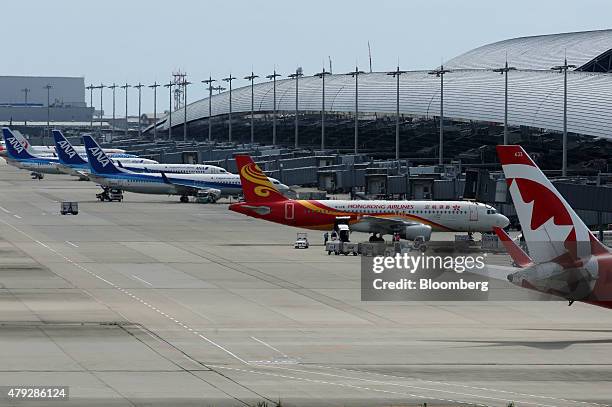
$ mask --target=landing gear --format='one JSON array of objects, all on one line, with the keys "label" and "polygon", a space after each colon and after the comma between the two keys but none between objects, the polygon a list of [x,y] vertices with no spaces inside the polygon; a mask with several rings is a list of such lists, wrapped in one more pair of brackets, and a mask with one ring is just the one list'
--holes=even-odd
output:
[{"label": "landing gear", "polygon": [[189,197],[185,195],[184,195],[180,197],[180,202],[183,203],[188,203],[189,201]]},{"label": "landing gear", "polygon": [[44,178],[44,175],[41,173],[35,172],[33,172],[30,174],[32,179],[36,179],[40,180]]}]

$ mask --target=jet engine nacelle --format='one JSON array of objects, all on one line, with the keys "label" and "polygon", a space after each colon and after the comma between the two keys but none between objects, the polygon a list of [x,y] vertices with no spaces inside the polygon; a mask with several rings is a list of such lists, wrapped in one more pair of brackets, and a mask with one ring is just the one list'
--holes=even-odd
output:
[{"label": "jet engine nacelle", "polygon": [[221,190],[212,188],[207,188],[209,189],[199,190],[197,194],[197,197],[203,197],[205,196],[209,198],[213,201],[217,201],[221,196]]},{"label": "jet engine nacelle", "polygon": [[425,241],[429,241],[431,236],[432,230],[431,226],[426,225],[422,224],[417,224],[419,225],[415,225],[405,226],[400,233],[401,238],[408,240],[415,240],[420,237],[424,238]]}]

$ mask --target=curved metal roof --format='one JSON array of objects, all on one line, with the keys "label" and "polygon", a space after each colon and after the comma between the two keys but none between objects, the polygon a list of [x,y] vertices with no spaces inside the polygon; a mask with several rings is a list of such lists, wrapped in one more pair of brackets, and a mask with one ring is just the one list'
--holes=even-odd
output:
[{"label": "curved metal roof", "polygon": [[[563,115],[563,74],[551,71],[511,71],[509,75],[509,124],[562,131]],[[445,74],[444,79],[445,117],[459,119],[502,123],[504,115],[504,77],[500,74],[485,70],[460,70]],[[612,138],[612,74],[568,72],[568,131],[597,137]],[[423,71],[403,73],[400,78],[400,113],[424,117],[439,116],[440,79]],[[367,73],[359,76],[359,112],[382,113],[395,113],[396,93],[396,79],[384,73]],[[335,74],[326,77],[326,110],[336,112],[354,112],[355,79],[349,75]],[[301,77],[299,81],[299,110],[304,111],[321,111],[321,79],[317,77]],[[291,112],[295,110],[295,81],[291,79],[277,80],[277,110]],[[269,112],[273,110],[273,86],[271,81],[254,85],[255,112]],[[233,113],[249,113],[251,106],[251,86],[233,89],[232,95]],[[188,122],[208,117],[209,100],[207,98],[188,105],[187,114]],[[212,97],[212,116],[227,114],[229,110],[229,91]],[[176,126],[183,123],[183,109],[172,114],[172,125]],[[159,125],[167,129],[167,120]]]},{"label": "curved metal roof", "polygon": [[476,48],[454,58],[444,64],[447,69],[492,69],[502,67],[507,59],[510,65],[520,69],[538,69],[547,70],[554,66],[563,64],[567,52],[568,63],[581,67],[612,48],[612,30],[600,30],[596,31],[577,32],[514,38],[489,44]]}]

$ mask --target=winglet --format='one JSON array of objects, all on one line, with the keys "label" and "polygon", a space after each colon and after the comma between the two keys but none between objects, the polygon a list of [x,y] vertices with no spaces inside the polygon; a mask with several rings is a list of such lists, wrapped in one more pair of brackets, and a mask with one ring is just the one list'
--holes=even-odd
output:
[{"label": "winglet", "polygon": [[88,163],[84,159],[80,157],[71,144],[64,136],[60,130],[52,130],[53,135],[55,144],[55,148],[57,152],[60,163],[68,166],[75,165],[83,165]]},{"label": "winglet", "polygon": [[168,184],[172,184],[169,180],[164,172],[161,172],[161,176],[164,183]]},{"label": "winglet", "polygon": [[28,152],[26,147],[21,144],[13,132],[7,127],[2,128],[3,135],[5,142],[5,147],[7,151],[9,158],[16,160],[32,159],[36,158]]},{"label": "winglet", "polygon": [[504,246],[506,250],[518,267],[523,268],[533,264],[533,260],[519,247],[503,229],[498,227],[494,227],[494,230],[500,240]]},{"label": "winglet", "polygon": [[84,143],[89,165],[93,173],[100,174],[112,174],[123,173],[113,163],[111,160],[93,138],[88,135],[83,135],[83,141]]},{"label": "winglet", "polygon": [[244,196],[246,202],[258,203],[286,201],[287,199],[270,181],[268,178],[252,159],[249,155],[236,155],[235,158],[239,173]]}]

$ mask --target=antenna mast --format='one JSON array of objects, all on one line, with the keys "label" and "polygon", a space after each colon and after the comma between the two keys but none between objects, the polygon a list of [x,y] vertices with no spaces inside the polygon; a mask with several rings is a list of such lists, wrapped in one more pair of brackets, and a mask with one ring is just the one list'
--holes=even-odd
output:
[{"label": "antenna mast", "polygon": [[175,111],[179,109],[183,106],[183,102],[184,84],[186,82],[186,78],[187,74],[179,69],[179,70],[173,72],[172,74],[173,80],[172,78],[172,83],[174,87],[174,109]]}]

